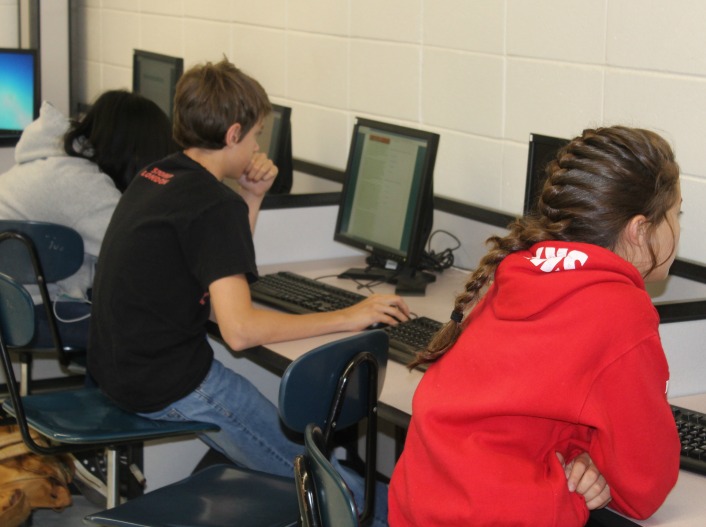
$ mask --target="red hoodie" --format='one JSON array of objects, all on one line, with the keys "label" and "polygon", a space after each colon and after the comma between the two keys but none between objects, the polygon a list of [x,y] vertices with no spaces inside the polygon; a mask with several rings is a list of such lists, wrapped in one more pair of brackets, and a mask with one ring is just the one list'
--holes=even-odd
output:
[{"label": "red hoodie", "polygon": [[661,505],[678,478],[680,444],[666,395],[669,373],[658,332],[659,320],[637,268],[613,253],[591,244],[547,242],[508,256],[498,267],[493,284],[470,316],[458,343],[427,370],[414,395],[412,418],[402,456],[394,470],[390,487],[390,526],[549,526],[564,527],[583,526],[589,517],[583,496],[568,491],[566,476],[555,453],[559,452],[569,461],[582,452],[588,452],[610,486],[613,509],[636,518],[647,518]]}]

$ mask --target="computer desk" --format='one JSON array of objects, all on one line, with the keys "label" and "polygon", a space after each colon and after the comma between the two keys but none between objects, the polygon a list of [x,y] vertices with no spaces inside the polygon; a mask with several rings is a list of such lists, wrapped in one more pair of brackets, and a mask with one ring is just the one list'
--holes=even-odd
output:
[{"label": "computer desk", "polygon": [[[704,527],[706,523],[706,477],[681,470],[677,484],[662,507],[649,519],[642,521],[630,520],[637,525],[655,527]],[[408,426],[412,410],[412,398],[423,373],[417,370],[408,371],[406,367],[394,361],[389,360],[378,412],[379,418],[393,424],[403,434]],[[454,296],[462,290],[468,273],[460,270],[448,269],[437,276],[437,281],[428,285],[426,296],[404,298],[413,313],[441,321],[447,320],[452,310]],[[319,345],[349,335],[345,333],[328,335],[267,345],[242,352],[251,360],[269,370],[281,375],[291,361]],[[339,273],[350,267],[361,267],[362,257],[357,257],[262,266],[258,269],[262,275],[282,270],[290,271],[313,278],[320,278],[327,283],[366,294],[371,293],[364,289],[357,289],[356,282],[335,278]],[[706,413],[706,393],[672,399],[674,404]],[[383,284],[374,287],[374,292],[385,293],[393,292],[394,286]],[[609,517],[602,525],[606,527],[627,525],[622,522],[612,523]],[[217,326],[211,324],[211,336],[220,341]]]}]

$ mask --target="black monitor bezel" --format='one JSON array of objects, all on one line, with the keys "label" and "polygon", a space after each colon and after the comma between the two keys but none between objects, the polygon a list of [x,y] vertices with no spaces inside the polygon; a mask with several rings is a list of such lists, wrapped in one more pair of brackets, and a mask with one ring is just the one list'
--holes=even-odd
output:
[{"label": "black monitor bezel", "polygon": [[568,144],[569,140],[562,138],[540,134],[531,133],[528,144],[528,154],[525,191],[523,207],[523,213],[526,215],[534,213],[546,176],[544,170],[549,159],[546,155],[540,159],[538,157],[538,145],[548,146],[556,152],[562,147]]},{"label": "black monitor bezel", "polygon": [[140,93],[140,75],[142,59],[146,59],[161,62],[172,67],[174,75],[169,84],[171,93],[170,96],[172,103],[167,114],[171,121],[173,117],[173,104],[176,88],[176,84],[183,73],[184,69],[184,62],[183,58],[149,51],[140,49],[133,49],[133,66],[132,89],[133,93]]},{"label": "black monitor bezel", "polygon": [[272,110],[279,113],[281,117],[281,123],[277,137],[271,137],[270,149],[268,155],[278,168],[278,174],[268,192],[270,194],[286,194],[290,192],[293,185],[293,163],[292,148],[291,115],[292,111],[290,107],[272,103]]},{"label": "black monitor bezel", "polygon": [[[349,150],[349,154],[341,194],[341,199],[334,234],[334,240],[369,253],[372,258],[397,262],[400,273],[405,268],[415,269],[419,266],[433,223],[433,177],[440,136],[434,132],[358,117],[354,125]],[[346,205],[355,191],[355,186],[350,183],[359,131],[360,127],[367,127],[385,132],[409,137],[425,141],[428,146],[421,173],[422,180],[420,184],[416,202],[412,205],[416,211],[413,222],[412,235],[407,250],[402,254],[380,245],[368,243],[352,237],[342,230],[343,223],[347,213]]]},{"label": "black monitor bezel", "polygon": [[[0,54],[14,54],[29,55],[33,57],[33,73],[34,77],[33,86],[33,121],[39,117],[41,103],[40,55],[37,49],[33,48],[0,48]],[[19,140],[24,130],[6,129],[0,129],[0,146],[15,146]]]}]

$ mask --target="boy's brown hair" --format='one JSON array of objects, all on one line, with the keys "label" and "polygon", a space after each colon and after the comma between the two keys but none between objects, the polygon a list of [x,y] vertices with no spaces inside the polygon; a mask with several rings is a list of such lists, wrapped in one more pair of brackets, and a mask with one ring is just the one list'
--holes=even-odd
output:
[{"label": "boy's brown hair", "polygon": [[271,111],[271,105],[264,89],[257,81],[244,73],[225,58],[216,64],[209,62],[192,67],[182,75],[177,84],[174,103],[174,116],[173,131],[175,141],[183,148],[193,148],[220,149],[225,146],[224,139],[228,128],[238,122],[241,126],[240,138],[244,137],[255,125]]}]

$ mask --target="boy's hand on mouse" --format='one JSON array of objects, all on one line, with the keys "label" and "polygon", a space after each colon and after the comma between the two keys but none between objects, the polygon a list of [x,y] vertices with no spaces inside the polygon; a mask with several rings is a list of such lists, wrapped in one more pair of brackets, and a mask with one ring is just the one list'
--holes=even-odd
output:
[{"label": "boy's hand on mouse", "polygon": [[409,319],[410,313],[409,308],[402,298],[398,295],[386,294],[374,294],[359,302],[343,310],[347,313],[347,318],[351,325],[350,329],[355,331],[362,330],[372,325],[380,323],[393,326]]},{"label": "boy's hand on mouse", "polygon": [[570,492],[576,492],[584,497],[588,509],[592,510],[605,507],[611,500],[610,489],[606,481],[588,454],[584,452],[572,460],[570,463],[566,464],[563,456],[558,451],[556,454],[564,469],[567,480],[568,487]]}]

